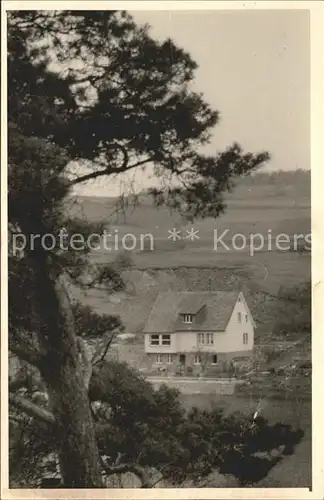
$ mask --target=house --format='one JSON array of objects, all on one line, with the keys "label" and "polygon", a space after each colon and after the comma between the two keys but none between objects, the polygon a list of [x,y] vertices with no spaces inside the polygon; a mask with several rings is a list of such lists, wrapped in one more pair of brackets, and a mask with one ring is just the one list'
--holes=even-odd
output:
[{"label": "house", "polygon": [[144,330],[144,344],[148,367],[171,372],[179,371],[186,372],[201,372],[203,367],[205,373],[216,371],[222,366],[234,359],[250,357],[253,352],[255,323],[242,292],[214,291],[216,292],[174,292],[160,293],[155,301]]}]

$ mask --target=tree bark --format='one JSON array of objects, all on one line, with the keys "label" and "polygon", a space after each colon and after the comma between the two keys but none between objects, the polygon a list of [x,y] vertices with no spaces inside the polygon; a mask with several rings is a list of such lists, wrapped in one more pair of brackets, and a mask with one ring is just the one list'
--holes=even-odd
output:
[{"label": "tree bark", "polygon": [[98,488],[103,487],[100,458],[95,433],[95,429],[90,407],[87,388],[77,344],[73,315],[70,302],[64,281],[48,255],[41,249],[37,256],[32,254],[31,258],[36,260],[33,267],[36,273],[37,299],[44,324],[44,330],[39,333],[39,341],[42,348],[47,351],[40,370],[48,392],[49,400],[56,423],[55,430],[58,442],[58,453],[62,478],[65,488]]},{"label": "tree bark", "polygon": [[[85,390],[79,367],[75,367],[70,361],[54,363],[52,359],[52,368],[44,376],[53,413],[57,424],[56,429],[58,440],[58,451],[61,473],[65,488],[92,488],[103,487],[101,473],[101,469],[94,427],[87,394]],[[53,376],[57,378],[53,384]]]}]

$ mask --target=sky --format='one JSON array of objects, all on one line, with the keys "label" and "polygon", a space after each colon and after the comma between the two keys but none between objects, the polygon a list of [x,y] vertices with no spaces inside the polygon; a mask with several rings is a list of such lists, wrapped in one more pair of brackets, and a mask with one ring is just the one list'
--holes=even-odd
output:
[{"label": "sky", "polygon": [[[159,39],[172,38],[175,43],[188,51],[198,65],[194,86],[214,108],[220,112],[220,121],[215,130],[211,143],[205,148],[204,153],[216,153],[236,141],[247,151],[256,152],[267,149],[271,154],[271,160],[266,168],[271,170],[284,169],[310,169],[310,32],[308,12],[303,10],[257,10],[249,11],[227,10],[210,10],[188,11],[135,11],[131,13],[139,24],[148,23],[151,27],[151,35]],[[99,181],[79,190],[80,194],[117,195],[129,178],[125,177],[105,182]],[[131,175],[137,190],[155,183],[150,170]]]}]

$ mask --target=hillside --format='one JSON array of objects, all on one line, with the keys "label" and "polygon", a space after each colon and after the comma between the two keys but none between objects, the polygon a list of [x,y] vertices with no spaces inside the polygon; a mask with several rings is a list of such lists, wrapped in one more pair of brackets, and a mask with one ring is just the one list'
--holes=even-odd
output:
[{"label": "hillside", "polygon": [[257,285],[253,285],[248,278],[240,276],[225,269],[211,268],[194,268],[180,267],[167,269],[152,269],[140,270],[136,269],[125,272],[123,276],[127,284],[127,291],[109,296],[103,289],[93,289],[84,293],[78,289],[73,288],[73,297],[92,307],[98,314],[107,314],[120,315],[127,333],[140,333],[143,329],[153,304],[159,292],[171,290],[205,291],[212,290],[242,290],[246,297],[250,308],[258,326],[256,334],[262,336],[264,341],[271,331],[274,319],[272,313],[276,298],[262,291]]},{"label": "hillside", "polygon": [[[153,206],[152,199],[145,194],[139,195],[139,204],[133,207],[131,198],[124,212],[116,211],[117,198],[83,197],[67,200],[67,209],[72,216],[103,222],[112,234],[118,233],[119,240],[127,233],[134,235],[139,243],[141,235],[149,233],[153,238],[153,249],[137,245],[133,251],[129,252],[135,267],[124,275],[127,285],[127,293],[110,297],[102,290],[90,290],[85,297],[79,290],[74,290],[74,295],[93,306],[97,312],[120,315],[128,332],[139,332],[143,328],[152,305],[159,291],[174,290],[223,290],[242,289],[246,295],[251,309],[259,326],[257,333],[267,334],[272,329],[276,297],[281,287],[293,286],[309,280],[311,273],[310,254],[264,248],[251,255],[248,248],[241,250],[227,250],[220,248],[215,251],[214,232],[228,230],[224,242],[228,242],[233,234],[240,233],[246,236],[248,241],[251,234],[261,234],[266,238],[270,233],[274,236],[283,233],[290,235],[311,233],[310,198],[310,172],[299,171],[263,173],[240,179],[236,188],[227,195],[227,211],[216,220],[209,219],[196,221],[192,224],[185,224],[178,213],[172,213],[165,207],[157,208]],[[118,252],[114,247],[110,252],[102,247],[90,254],[94,263],[103,265],[115,259]],[[178,241],[168,240],[168,231],[174,227],[179,229],[183,237]],[[191,242],[184,237],[192,226],[200,237]]]},{"label": "hillside", "polygon": [[[139,195],[135,207],[131,198],[125,201],[123,210],[117,210],[118,198],[94,197],[73,197],[66,202],[66,208],[70,215],[91,221],[100,221],[113,236],[117,234],[119,242],[125,234],[129,233],[136,238],[136,245],[131,255],[137,268],[144,269],[148,267],[166,268],[184,265],[190,267],[215,267],[227,269],[245,276],[261,286],[264,291],[275,294],[282,285],[293,285],[307,280],[310,276],[310,255],[299,256],[296,252],[278,251],[274,248],[269,249],[269,240],[283,233],[292,238],[294,234],[308,235],[311,231],[310,186],[310,171],[284,171],[270,174],[261,173],[238,180],[235,189],[226,195],[227,208],[224,214],[217,219],[196,220],[192,225],[185,222],[178,213],[172,212],[165,207],[156,208],[153,204],[152,198],[144,194]],[[248,247],[241,251],[233,250],[231,245],[234,235],[240,233],[249,241],[250,235],[261,235],[265,242],[264,247],[251,256]],[[104,264],[115,258],[117,251],[113,243],[111,252],[101,248],[92,253],[93,262]],[[169,232],[173,227],[181,231],[181,240],[174,242],[169,239]],[[230,249],[225,249],[219,244],[215,250],[215,236],[220,235],[226,231],[223,241]],[[152,236],[153,247],[141,243],[140,238],[148,234]],[[198,237],[192,241],[186,239],[187,232],[192,228],[197,232]]]},{"label": "hillside", "polygon": [[[262,220],[270,221],[279,217],[277,211],[284,211],[284,215],[279,220],[303,218],[309,223],[310,219],[310,171],[282,171],[270,173],[258,173],[253,176],[248,176],[236,180],[236,184],[233,190],[225,195],[227,206],[226,214],[216,221],[232,222],[237,217],[236,210],[243,211],[252,211],[254,216],[254,224],[259,218],[259,210],[263,211],[274,210],[266,218],[264,213]],[[181,224],[183,222],[178,214],[172,213],[163,207],[158,209],[153,207],[152,198],[144,193],[139,193],[136,197],[137,205],[135,211],[134,206],[135,197],[131,196],[125,199],[124,210],[116,210],[117,198],[86,196],[73,197],[67,201],[67,207],[72,216],[85,217],[90,220],[103,220],[110,224],[117,224],[123,226],[132,226],[151,231],[156,227],[166,227],[172,222]],[[243,213],[238,223],[245,218]],[[250,218],[252,214],[248,214]]]}]

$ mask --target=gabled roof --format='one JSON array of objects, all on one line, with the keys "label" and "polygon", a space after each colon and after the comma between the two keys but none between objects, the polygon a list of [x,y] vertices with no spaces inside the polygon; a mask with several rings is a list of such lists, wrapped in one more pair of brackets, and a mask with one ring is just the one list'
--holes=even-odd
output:
[{"label": "gabled roof", "polygon": [[[230,318],[237,300],[239,296],[239,292],[216,291],[218,292],[165,292],[159,294],[154,304],[143,332],[149,333],[154,332],[161,333],[165,332],[170,333],[176,331],[224,331]],[[188,313],[193,315],[200,311],[205,305],[204,314],[197,316],[196,321],[191,324],[184,324],[179,315]],[[190,306],[192,310],[185,310]]]}]

